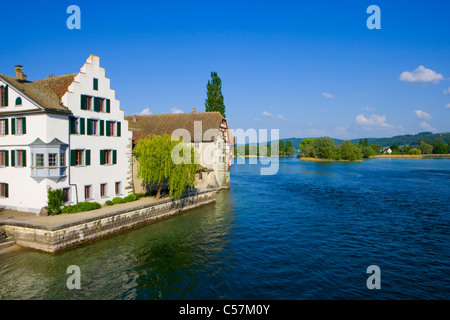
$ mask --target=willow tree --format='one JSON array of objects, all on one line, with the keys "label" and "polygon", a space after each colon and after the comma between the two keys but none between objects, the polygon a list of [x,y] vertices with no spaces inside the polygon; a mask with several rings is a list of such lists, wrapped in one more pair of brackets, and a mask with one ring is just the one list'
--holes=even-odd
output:
[{"label": "willow tree", "polygon": [[168,182],[169,196],[178,200],[186,189],[192,189],[197,170],[196,157],[195,151],[193,147],[181,141],[172,141],[171,136],[165,134],[163,135],[151,135],[144,139],[140,139],[135,148],[134,153],[138,162],[138,168],[137,177],[143,180],[143,182],[149,185],[157,185],[157,190],[156,199],[159,199],[164,182]]},{"label": "willow tree", "polygon": [[211,72],[211,80],[208,80],[207,87],[207,98],[205,101],[205,111],[208,112],[219,111],[225,118],[225,111],[224,98],[221,91],[222,87],[222,83],[216,72]]}]

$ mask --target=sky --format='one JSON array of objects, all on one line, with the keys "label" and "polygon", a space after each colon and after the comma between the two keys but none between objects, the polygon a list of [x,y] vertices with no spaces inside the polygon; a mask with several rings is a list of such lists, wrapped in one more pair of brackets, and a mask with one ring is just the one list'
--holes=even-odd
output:
[{"label": "sky", "polygon": [[[49,76],[78,72],[90,54],[98,55],[126,115],[189,112],[194,108],[199,112],[205,111],[206,86],[213,70],[221,78],[228,125],[234,129],[279,129],[279,138],[328,136],[341,139],[391,136],[424,132],[448,132],[450,120],[450,1],[361,0],[323,1],[131,1],[44,1],[2,3],[2,36],[0,42],[0,73],[13,76],[15,64],[23,65],[29,81]],[[71,4],[80,7],[80,29],[68,29],[67,22],[73,13],[66,10]],[[367,23],[374,15],[366,9],[375,4],[380,10],[380,29],[369,29]]]}]

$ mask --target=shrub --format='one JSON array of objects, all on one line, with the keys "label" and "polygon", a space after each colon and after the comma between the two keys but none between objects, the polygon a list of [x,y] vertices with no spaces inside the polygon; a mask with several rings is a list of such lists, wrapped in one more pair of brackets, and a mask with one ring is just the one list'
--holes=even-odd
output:
[{"label": "shrub", "polygon": [[61,212],[61,208],[63,205],[64,197],[64,193],[62,189],[57,189],[53,190],[51,187],[49,190],[48,188],[48,206],[47,206],[49,215],[50,214],[60,214]]},{"label": "shrub", "polygon": [[84,201],[86,202],[81,202],[74,205],[69,205],[64,207],[62,210],[63,213],[75,213],[88,211],[95,210],[101,208],[100,204],[96,202],[90,202]]},{"label": "shrub", "polygon": [[125,202],[130,202],[135,201],[137,200],[137,196],[135,194],[131,194],[129,195],[124,198]]},{"label": "shrub", "polygon": [[125,200],[119,197],[115,197],[116,198],[113,198],[112,202],[114,203],[112,204],[124,203],[125,201]]},{"label": "shrub", "polygon": [[114,203],[110,200],[109,200],[105,202],[105,205],[110,206],[114,205],[112,204]]}]

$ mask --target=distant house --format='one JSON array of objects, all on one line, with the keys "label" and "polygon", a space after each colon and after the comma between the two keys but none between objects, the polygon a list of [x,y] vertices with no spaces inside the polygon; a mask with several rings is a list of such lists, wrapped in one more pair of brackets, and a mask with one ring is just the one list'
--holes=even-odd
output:
[{"label": "distant house", "polygon": [[381,152],[384,154],[392,154],[392,150],[389,148],[385,149]]},{"label": "distant house", "polygon": [[[229,185],[230,181],[230,170],[234,146],[234,138],[231,131],[228,127],[227,122],[220,112],[196,112],[194,107],[191,113],[164,114],[150,115],[142,115],[126,116],[125,119],[128,120],[130,129],[133,133],[133,147],[137,144],[139,140],[146,137],[151,134],[158,135],[164,134],[182,136],[184,137],[184,141],[190,143],[198,150],[201,157],[199,164],[212,174],[203,176],[208,179],[207,186],[212,187],[224,187]],[[133,172],[135,192],[145,191],[141,189],[143,185],[136,175],[137,164],[135,163]]]},{"label": "distant house", "polygon": [[51,75],[41,80],[29,81],[21,66],[16,66],[14,77],[0,74],[0,208],[4,208],[37,213],[47,204],[47,188],[62,189],[65,197],[64,204],[73,204],[85,201],[94,201],[102,203],[117,196],[125,196],[132,192],[131,159],[131,133],[128,129],[128,123],[124,119],[124,113],[120,108],[120,103],[115,97],[115,91],[110,88],[110,79],[106,78],[104,68],[100,67],[98,56],[90,55],[78,73],[55,76]]}]

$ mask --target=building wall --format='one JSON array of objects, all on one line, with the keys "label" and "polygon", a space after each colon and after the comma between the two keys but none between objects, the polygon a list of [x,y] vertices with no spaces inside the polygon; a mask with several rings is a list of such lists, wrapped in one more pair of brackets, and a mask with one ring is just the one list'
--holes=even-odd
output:
[{"label": "building wall", "polygon": [[[8,135],[0,135],[0,151],[8,151],[8,166],[0,167],[0,183],[8,183],[8,197],[0,197],[0,208],[4,208],[29,212],[38,213],[42,207],[47,206],[47,189],[50,187],[54,188],[67,185],[67,178],[56,181],[46,179],[40,180],[36,180],[31,176],[32,164],[30,143],[39,138],[46,143],[51,142],[55,137],[63,142],[68,143],[68,123],[66,114],[47,114],[30,100],[15,90],[11,85],[8,90],[9,100],[8,107],[0,107],[0,120],[6,119],[8,122]],[[26,118],[26,133],[22,134],[12,134],[11,118]],[[26,167],[12,166],[11,152],[15,150],[15,161],[17,164],[17,150],[23,150],[26,154]],[[22,105],[16,107],[15,102],[17,97],[21,97]],[[5,84],[0,81],[0,86]]]}]

